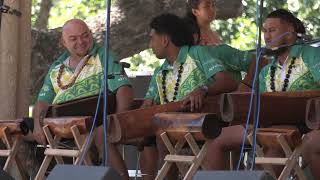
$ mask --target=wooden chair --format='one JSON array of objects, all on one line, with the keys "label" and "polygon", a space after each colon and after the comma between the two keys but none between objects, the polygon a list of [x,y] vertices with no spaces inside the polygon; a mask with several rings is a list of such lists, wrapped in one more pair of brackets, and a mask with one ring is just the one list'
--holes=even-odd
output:
[{"label": "wooden chair", "polygon": [[[44,119],[45,126],[43,127],[44,133],[49,144],[49,147],[44,150],[45,157],[37,174],[35,180],[41,180],[45,178],[45,174],[52,159],[55,158],[56,164],[64,164],[62,157],[70,157],[75,158],[74,165],[78,164],[79,162],[85,147],[85,145],[89,139],[88,135],[88,131],[91,126],[92,121],[91,117],[61,117],[57,118],[48,118]],[[67,149],[59,147],[59,143],[62,138],[74,139],[76,145],[75,149]],[[84,160],[85,165],[92,165],[90,157],[86,156]],[[84,139],[81,135],[85,135]]]},{"label": "wooden chair", "polygon": [[[305,180],[307,179],[303,171],[299,165],[299,158],[301,155],[301,140],[302,142],[301,134],[297,130],[287,129],[262,128],[259,128],[257,132],[257,138],[256,155],[255,164],[261,164],[264,169],[270,172],[270,174],[276,178],[276,175],[271,165],[285,165],[278,179],[283,180],[287,179],[291,175],[295,175],[301,180]],[[264,150],[266,148],[271,148],[276,150],[283,151],[286,157],[265,157]],[[251,145],[253,145],[253,137],[252,133],[248,135],[248,139]]]},{"label": "wooden chair", "polygon": [[[169,154],[165,156],[165,162],[159,173],[156,178],[156,180],[164,179],[170,168],[174,162],[177,166],[184,180],[190,180],[196,172],[200,166],[204,169],[206,169],[203,162],[205,156],[207,152],[209,143],[208,139],[212,139],[220,134],[221,130],[220,121],[214,121],[218,119],[215,114],[199,113],[160,113],[155,115],[155,122],[160,128],[162,132],[160,136],[169,152]],[[179,154],[180,151],[184,146],[186,144],[191,148],[193,155],[189,156]],[[200,148],[197,143],[197,141],[204,141],[204,145]],[[174,144],[171,142],[177,142]]]},{"label": "wooden chair", "polygon": [[27,180],[27,176],[19,159],[17,155],[17,152],[19,148],[19,146],[21,142],[21,138],[22,132],[20,126],[21,120],[12,120],[8,121],[1,121],[0,124],[0,137],[6,146],[7,149],[1,149],[0,152],[0,156],[5,157],[7,157],[3,170],[9,173],[9,168],[13,166],[16,166],[18,174],[22,180]]}]

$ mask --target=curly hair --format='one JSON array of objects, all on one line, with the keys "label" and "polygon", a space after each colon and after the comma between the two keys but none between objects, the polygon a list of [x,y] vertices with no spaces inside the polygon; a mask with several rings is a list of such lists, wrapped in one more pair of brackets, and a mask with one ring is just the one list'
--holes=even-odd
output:
[{"label": "curly hair", "polygon": [[187,45],[188,46],[192,46],[194,43],[193,36],[189,26],[186,23],[183,19],[173,14],[167,13],[154,17],[150,24],[150,28],[154,29],[157,33],[162,34],[168,35],[170,38],[173,44],[179,47]]},{"label": "curly hair", "polygon": [[272,12],[267,15],[267,18],[279,18],[280,20],[292,25],[296,33],[306,34],[306,31],[305,27],[302,21],[294,16],[292,13],[286,10],[282,9],[278,9]]}]

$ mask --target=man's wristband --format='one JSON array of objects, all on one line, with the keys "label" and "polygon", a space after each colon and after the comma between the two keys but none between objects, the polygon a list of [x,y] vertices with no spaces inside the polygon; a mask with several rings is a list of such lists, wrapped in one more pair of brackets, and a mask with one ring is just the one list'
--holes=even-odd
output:
[{"label": "man's wristband", "polygon": [[44,119],[46,116],[46,112],[48,111],[42,111],[39,116],[39,122],[41,129],[44,125]]},{"label": "man's wristband", "polygon": [[209,87],[205,85],[204,85],[199,88],[205,93],[205,97],[208,96]]},{"label": "man's wristband", "polygon": [[243,81],[241,81],[241,83],[252,89],[252,86],[249,84]]}]

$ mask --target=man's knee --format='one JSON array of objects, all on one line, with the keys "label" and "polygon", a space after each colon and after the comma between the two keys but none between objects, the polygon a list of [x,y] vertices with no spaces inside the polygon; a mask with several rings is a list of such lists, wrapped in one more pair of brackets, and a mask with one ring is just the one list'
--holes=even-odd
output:
[{"label": "man's knee", "polygon": [[317,131],[313,131],[305,135],[304,139],[303,140],[302,147],[302,151],[305,156],[307,156],[313,153],[320,153],[320,144],[319,146],[318,142],[320,138],[320,132],[318,129]]}]

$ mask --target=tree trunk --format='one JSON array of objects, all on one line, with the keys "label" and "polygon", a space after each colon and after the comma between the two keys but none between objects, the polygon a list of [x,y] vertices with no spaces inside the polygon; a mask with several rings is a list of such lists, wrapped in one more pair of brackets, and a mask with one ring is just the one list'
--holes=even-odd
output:
[{"label": "tree trunk", "polygon": [[[185,14],[186,6],[186,0],[156,0],[152,1],[148,0],[138,0],[134,1],[122,0],[117,0],[117,6],[121,15],[122,19],[118,20],[114,20],[112,25],[111,36],[111,48],[120,58],[124,58],[140,52],[148,48],[148,42],[149,24],[152,18],[162,13],[169,12],[182,16]],[[242,12],[242,4],[241,0],[217,0],[217,19],[226,19],[240,16]],[[114,13],[113,19],[115,19],[117,13]]]},{"label": "tree trunk", "polygon": [[[0,80],[1,84],[0,89],[0,98],[2,101],[0,104],[0,120],[16,119],[18,117],[23,117],[28,115],[29,105],[30,85],[30,81],[31,33],[31,0],[5,0],[4,4],[18,10],[23,14],[20,18],[14,15],[6,14],[2,14],[2,22],[0,35]],[[29,174],[34,174],[37,169],[37,165],[29,157],[34,154],[27,144],[20,144],[17,155],[22,163],[23,169],[29,171]],[[9,171],[14,178],[19,179],[19,175],[13,165]]]},{"label": "tree trunk", "polygon": [[47,28],[48,22],[50,11],[53,5],[52,0],[42,0],[40,4],[40,11],[38,15],[38,17],[35,24],[35,28],[39,29],[40,30],[46,30]]},{"label": "tree trunk", "polygon": [[19,54],[18,69],[16,98],[17,104],[17,108],[16,117],[24,117],[28,116],[29,107],[30,103],[30,90],[29,85],[31,81],[30,79],[31,63],[31,50],[32,52],[31,45],[31,8],[32,4],[31,0],[20,0],[20,9],[23,15],[19,19]]},{"label": "tree trunk", "polygon": [[[18,44],[19,46],[19,18],[16,16],[4,13],[2,16],[2,20],[0,38],[0,54],[1,52],[0,59],[0,80],[1,84],[0,89],[0,98],[3,100],[0,104],[1,113],[0,111],[0,120],[5,119],[16,119],[16,99],[17,85],[16,80],[17,80],[19,51]],[[19,9],[19,1],[4,0],[4,4],[9,6],[15,9]]]}]

